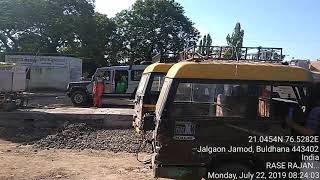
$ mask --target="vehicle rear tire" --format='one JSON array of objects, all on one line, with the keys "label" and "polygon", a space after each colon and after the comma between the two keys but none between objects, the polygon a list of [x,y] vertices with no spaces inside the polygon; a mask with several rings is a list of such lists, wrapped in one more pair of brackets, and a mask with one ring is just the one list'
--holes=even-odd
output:
[{"label": "vehicle rear tire", "polygon": [[75,106],[79,107],[88,105],[88,98],[87,94],[83,91],[76,91],[72,93],[71,96],[71,100],[74,106]]}]

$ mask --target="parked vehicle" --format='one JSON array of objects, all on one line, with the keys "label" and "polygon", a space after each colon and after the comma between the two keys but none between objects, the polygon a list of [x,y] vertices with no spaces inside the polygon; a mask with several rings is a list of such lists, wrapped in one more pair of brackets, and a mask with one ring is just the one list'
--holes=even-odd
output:
[{"label": "parked vehicle", "polygon": [[[295,67],[273,63],[259,62],[245,62],[229,60],[225,61],[218,60],[210,61],[204,61],[200,59],[193,59],[197,62],[180,62],[173,65],[168,72],[164,81],[157,103],[154,117],[150,116],[145,119],[144,131],[153,130],[152,144],[154,151],[151,162],[155,177],[185,179],[193,179],[208,178],[208,173],[235,173],[266,172],[266,162],[298,162],[302,159],[300,153],[287,153],[288,149],[292,148],[294,144],[280,141],[273,141],[263,140],[259,142],[249,137],[264,137],[280,135],[292,135],[290,130],[285,125],[285,117],[291,112],[294,119],[303,120],[311,109],[311,103],[312,97],[310,88],[312,87],[313,81],[310,71],[299,67]],[[271,146],[276,148],[275,152],[263,153],[264,149]],[[284,171],[279,169],[273,171]]]},{"label": "parked vehicle", "polygon": [[173,64],[169,63],[155,63],[151,65],[150,65],[145,69],[143,73],[138,87],[136,93],[134,104],[133,127],[137,130],[135,131],[139,132],[143,130],[144,122],[144,118],[147,117],[155,111],[155,105],[157,101],[163,84],[164,78],[170,68]]},{"label": "parked vehicle", "polygon": [[81,106],[90,105],[92,101],[92,90],[94,78],[97,76],[102,76],[104,79],[104,89],[103,102],[107,102],[105,99],[109,97],[129,97],[134,98],[137,87],[141,77],[143,71],[147,65],[133,65],[132,67],[128,66],[118,66],[106,67],[98,68],[92,77],[93,78],[89,81],[72,82],[68,84],[67,90],[67,94],[71,99],[74,106]]},{"label": "parked vehicle", "polygon": [[17,66],[16,64],[8,63],[0,63],[0,108],[1,108],[6,111],[13,110],[23,105],[26,99],[26,97],[23,93],[26,89],[26,68],[21,66]]}]

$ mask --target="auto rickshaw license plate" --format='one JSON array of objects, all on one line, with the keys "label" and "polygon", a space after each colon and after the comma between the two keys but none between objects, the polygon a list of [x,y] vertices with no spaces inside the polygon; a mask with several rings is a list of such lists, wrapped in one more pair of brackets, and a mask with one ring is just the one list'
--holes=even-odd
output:
[{"label": "auto rickshaw license plate", "polygon": [[195,127],[193,123],[192,122],[182,121],[176,121],[175,124],[175,134],[173,138],[177,140],[194,140],[195,131]]}]

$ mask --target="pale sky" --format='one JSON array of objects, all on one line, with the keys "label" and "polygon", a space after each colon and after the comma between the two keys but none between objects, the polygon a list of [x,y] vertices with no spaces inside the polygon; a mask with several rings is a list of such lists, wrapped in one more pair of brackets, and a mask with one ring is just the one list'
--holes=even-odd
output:
[{"label": "pale sky", "polygon": [[96,0],[95,7],[96,5],[96,11],[103,14],[107,14],[109,18],[110,17],[114,17],[116,13],[120,12],[122,10],[127,9],[132,6],[132,4],[136,1],[134,0]]}]

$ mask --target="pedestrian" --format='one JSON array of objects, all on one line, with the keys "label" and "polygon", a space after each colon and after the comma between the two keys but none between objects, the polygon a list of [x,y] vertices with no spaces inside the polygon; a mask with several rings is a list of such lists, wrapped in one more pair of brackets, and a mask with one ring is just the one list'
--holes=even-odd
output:
[{"label": "pedestrian", "polygon": [[103,76],[100,71],[100,73],[98,73],[94,80],[93,87],[93,94],[94,106],[97,107],[102,107],[102,97],[104,89]]}]

